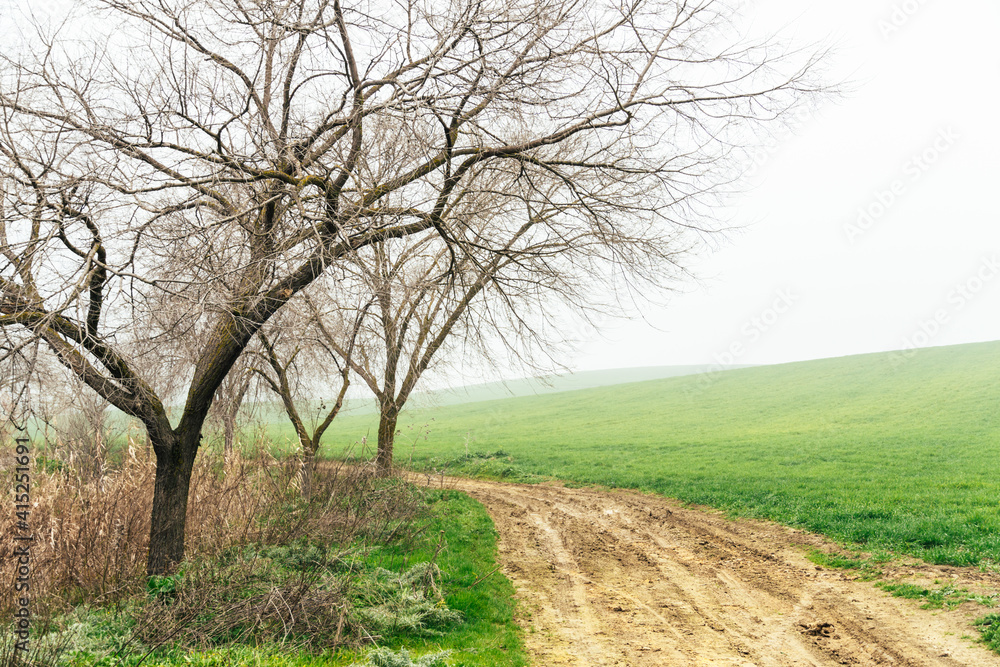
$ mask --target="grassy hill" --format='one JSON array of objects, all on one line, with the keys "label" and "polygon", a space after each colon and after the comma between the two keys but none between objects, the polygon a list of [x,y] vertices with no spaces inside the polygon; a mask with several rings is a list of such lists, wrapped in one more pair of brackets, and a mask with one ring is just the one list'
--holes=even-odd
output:
[{"label": "grassy hill", "polygon": [[[645,381],[701,373],[711,368],[705,365],[676,365],[672,366],[644,367],[586,371],[556,375],[476,384],[414,393],[408,403],[410,409],[427,409],[466,403],[503,399],[522,396],[531,396]],[[348,399],[345,403],[344,414],[358,415],[372,413],[378,408],[374,398],[363,399]],[[280,403],[261,404],[261,415],[268,419],[276,420],[283,415]],[[330,393],[335,394],[337,388],[331,388]],[[748,367],[735,365],[731,368],[743,368]]]},{"label": "grassy hill", "polygon": [[[415,407],[438,407],[457,404],[563,392],[698,374],[711,370],[707,365],[677,365],[673,366],[641,367],[577,372],[536,378],[529,378],[464,386],[415,394],[411,400]],[[732,368],[744,368],[748,366],[735,366]]]},{"label": "grassy hill", "polygon": [[[401,418],[396,460],[417,467],[432,467],[501,451],[504,465],[524,472],[580,482],[644,489],[687,501],[725,508],[736,514],[770,518],[878,549],[908,552],[936,562],[961,564],[1000,559],[1000,342],[924,349],[907,357],[899,353],[874,354],[727,371],[580,390],[412,410]],[[327,439],[326,453],[335,455],[375,430],[371,415],[340,418]]]}]

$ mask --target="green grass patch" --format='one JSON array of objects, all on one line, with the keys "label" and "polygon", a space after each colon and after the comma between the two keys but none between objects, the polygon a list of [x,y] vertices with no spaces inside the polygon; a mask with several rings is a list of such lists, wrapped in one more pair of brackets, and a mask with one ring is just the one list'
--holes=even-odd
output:
[{"label": "green grass patch", "polygon": [[466,453],[456,457],[444,459],[417,460],[411,467],[417,471],[470,477],[489,480],[522,483],[539,483],[549,478],[532,473],[523,466],[515,462],[514,457],[502,449],[491,452],[476,452]]},{"label": "green grass patch", "polygon": [[[1000,561],[1000,480],[994,468],[1000,457],[1000,342],[922,349],[908,356],[894,352],[744,369],[535,396],[461,404],[403,413],[396,461],[422,469],[441,469],[500,478],[509,467],[513,479],[555,478],[578,483],[639,489],[726,510],[735,515],[764,518],[813,531],[868,550],[912,555],[933,563],[963,565]],[[371,415],[343,415],[332,426],[323,452],[328,456],[371,454],[356,444],[376,432]],[[280,419],[272,424],[271,435],[277,440],[293,435]],[[404,436],[418,430],[422,435],[411,442]]]},{"label": "green grass patch", "polygon": [[[427,499],[433,516],[419,549],[409,550],[394,547],[369,555],[371,559],[407,567],[418,562],[436,561],[443,574],[444,599],[448,607],[461,613],[465,620],[442,637],[417,641],[408,640],[404,643],[410,650],[421,654],[449,649],[455,651],[445,662],[449,665],[468,667],[519,667],[528,664],[518,629],[513,620],[515,605],[513,585],[498,571],[496,543],[497,535],[492,522],[482,505],[463,493],[452,490],[427,490]],[[402,647],[403,641],[389,643],[390,648]]]},{"label": "green grass patch", "polygon": [[814,548],[810,548],[805,554],[807,559],[817,565],[827,568],[852,571],[856,579],[862,581],[873,581],[882,577],[883,573],[880,564],[892,559],[884,552],[871,554],[866,557],[847,555],[843,553],[829,552]]},{"label": "green grass patch", "polygon": [[953,608],[965,602],[974,602],[981,605],[991,607],[996,605],[996,598],[991,596],[984,596],[971,593],[966,589],[947,585],[936,588],[929,588],[905,582],[878,581],[875,586],[893,595],[891,596],[922,601],[921,608],[932,609]]},{"label": "green grass patch", "polygon": [[841,554],[826,552],[813,548],[806,554],[808,559],[815,564],[824,567],[836,569],[860,569],[868,563],[865,559],[846,556]]}]

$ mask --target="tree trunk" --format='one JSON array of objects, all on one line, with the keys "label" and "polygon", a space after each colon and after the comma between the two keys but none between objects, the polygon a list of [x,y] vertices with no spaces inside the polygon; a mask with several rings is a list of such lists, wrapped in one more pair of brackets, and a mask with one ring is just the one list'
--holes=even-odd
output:
[{"label": "tree trunk", "polygon": [[161,575],[167,573],[183,560],[188,497],[196,449],[178,435],[172,433],[156,439],[172,439],[170,443],[154,442],[157,459],[150,529],[150,538],[147,565],[147,575]]},{"label": "tree trunk", "polygon": [[378,437],[376,463],[376,468],[379,476],[388,476],[392,473],[393,461],[393,449],[398,417],[398,409],[394,406],[382,406],[378,431]]},{"label": "tree trunk", "polygon": [[303,460],[300,472],[300,486],[302,499],[308,503],[311,497],[311,490],[313,475],[315,468],[316,448],[313,444],[313,442],[302,442],[303,450]]}]

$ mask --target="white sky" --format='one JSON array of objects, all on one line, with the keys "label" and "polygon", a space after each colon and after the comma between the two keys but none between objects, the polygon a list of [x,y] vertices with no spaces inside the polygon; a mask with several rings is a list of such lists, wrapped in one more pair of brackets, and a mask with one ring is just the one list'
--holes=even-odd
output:
[{"label": "white sky", "polygon": [[[745,227],[714,253],[701,255],[691,266],[701,281],[691,282],[663,309],[644,309],[645,321],[606,323],[603,339],[595,337],[567,361],[578,370],[638,366],[713,363],[763,364],[904,348],[1000,339],[1000,264],[1000,227],[996,203],[1000,133],[996,119],[1000,101],[1000,53],[996,50],[1000,3],[992,0],[756,0],[743,11],[753,30],[767,35],[778,30],[795,44],[831,43],[838,47],[829,64],[831,79],[854,82],[844,97],[828,103],[762,152],[748,192],[736,201],[731,218]],[[66,0],[41,0],[31,5],[36,13],[64,15]],[[0,0],[0,34],[11,28],[6,22],[11,0]],[[863,228],[857,224],[860,208],[874,213]],[[926,152],[936,161],[920,166],[912,159]]]},{"label": "white sky", "polygon": [[[758,31],[780,30],[797,43],[832,42],[838,48],[830,64],[832,78],[853,80],[852,90],[798,125],[795,134],[778,139],[764,154],[747,194],[737,200],[733,218],[747,227],[715,253],[698,258],[692,266],[701,283],[692,283],[664,309],[644,312],[647,322],[620,322],[605,329],[606,339],[585,344],[572,364],[580,370],[634,366],[728,362],[744,364],[772,363],[896,349],[1000,339],[1000,263],[1000,222],[996,204],[1000,142],[997,115],[1000,104],[1000,53],[996,49],[1000,10],[997,0],[760,0],[744,10]],[[856,224],[859,210],[871,207],[874,217],[849,233],[845,226]],[[911,160],[925,152],[936,161],[924,167]],[[791,306],[782,301],[771,311],[782,290]],[[879,193],[884,201],[895,199],[880,212]],[[735,344],[737,353],[728,359],[725,354]]]}]

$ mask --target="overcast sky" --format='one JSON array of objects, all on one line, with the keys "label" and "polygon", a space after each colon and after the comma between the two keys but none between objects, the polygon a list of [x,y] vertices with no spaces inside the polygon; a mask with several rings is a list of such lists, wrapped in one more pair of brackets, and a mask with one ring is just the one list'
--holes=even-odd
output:
[{"label": "overcast sky", "polygon": [[781,137],[759,155],[749,192],[736,201],[732,215],[745,228],[714,253],[700,256],[691,266],[702,280],[691,283],[663,309],[645,313],[648,322],[628,322],[606,327],[606,338],[585,345],[573,362],[578,369],[721,362],[763,364],[905,348],[1000,339],[1000,227],[997,207],[1000,143],[998,125],[1000,57],[996,49],[1000,7],[996,0],[805,0],[765,0],[748,4],[746,15],[758,32],[778,29],[799,43],[832,42],[838,49],[830,62],[832,78],[852,80],[852,91],[796,122],[794,134]]},{"label": "overcast sky", "polygon": [[[831,44],[837,47],[828,64],[831,79],[852,82],[845,95],[796,120],[793,133],[783,133],[759,153],[745,194],[734,201],[729,217],[743,229],[690,263],[699,280],[678,286],[683,290],[663,308],[644,309],[645,320],[604,323],[604,338],[595,337],[566,362],[580,370],[634,366],[713,363],[763,364],[905,348],[1000,339],[1000,230],[996,202],[1000,146],[997,32],[1000,27],[1000,3],[990,0],[760,0],[746,3],[745,18],[753,33],[780,33],[795,44]],[[64,0],[33,2],[33,11],[61,16],[69,4]],[[1,14],[8,14],[11,0],[0,0]]]}]

